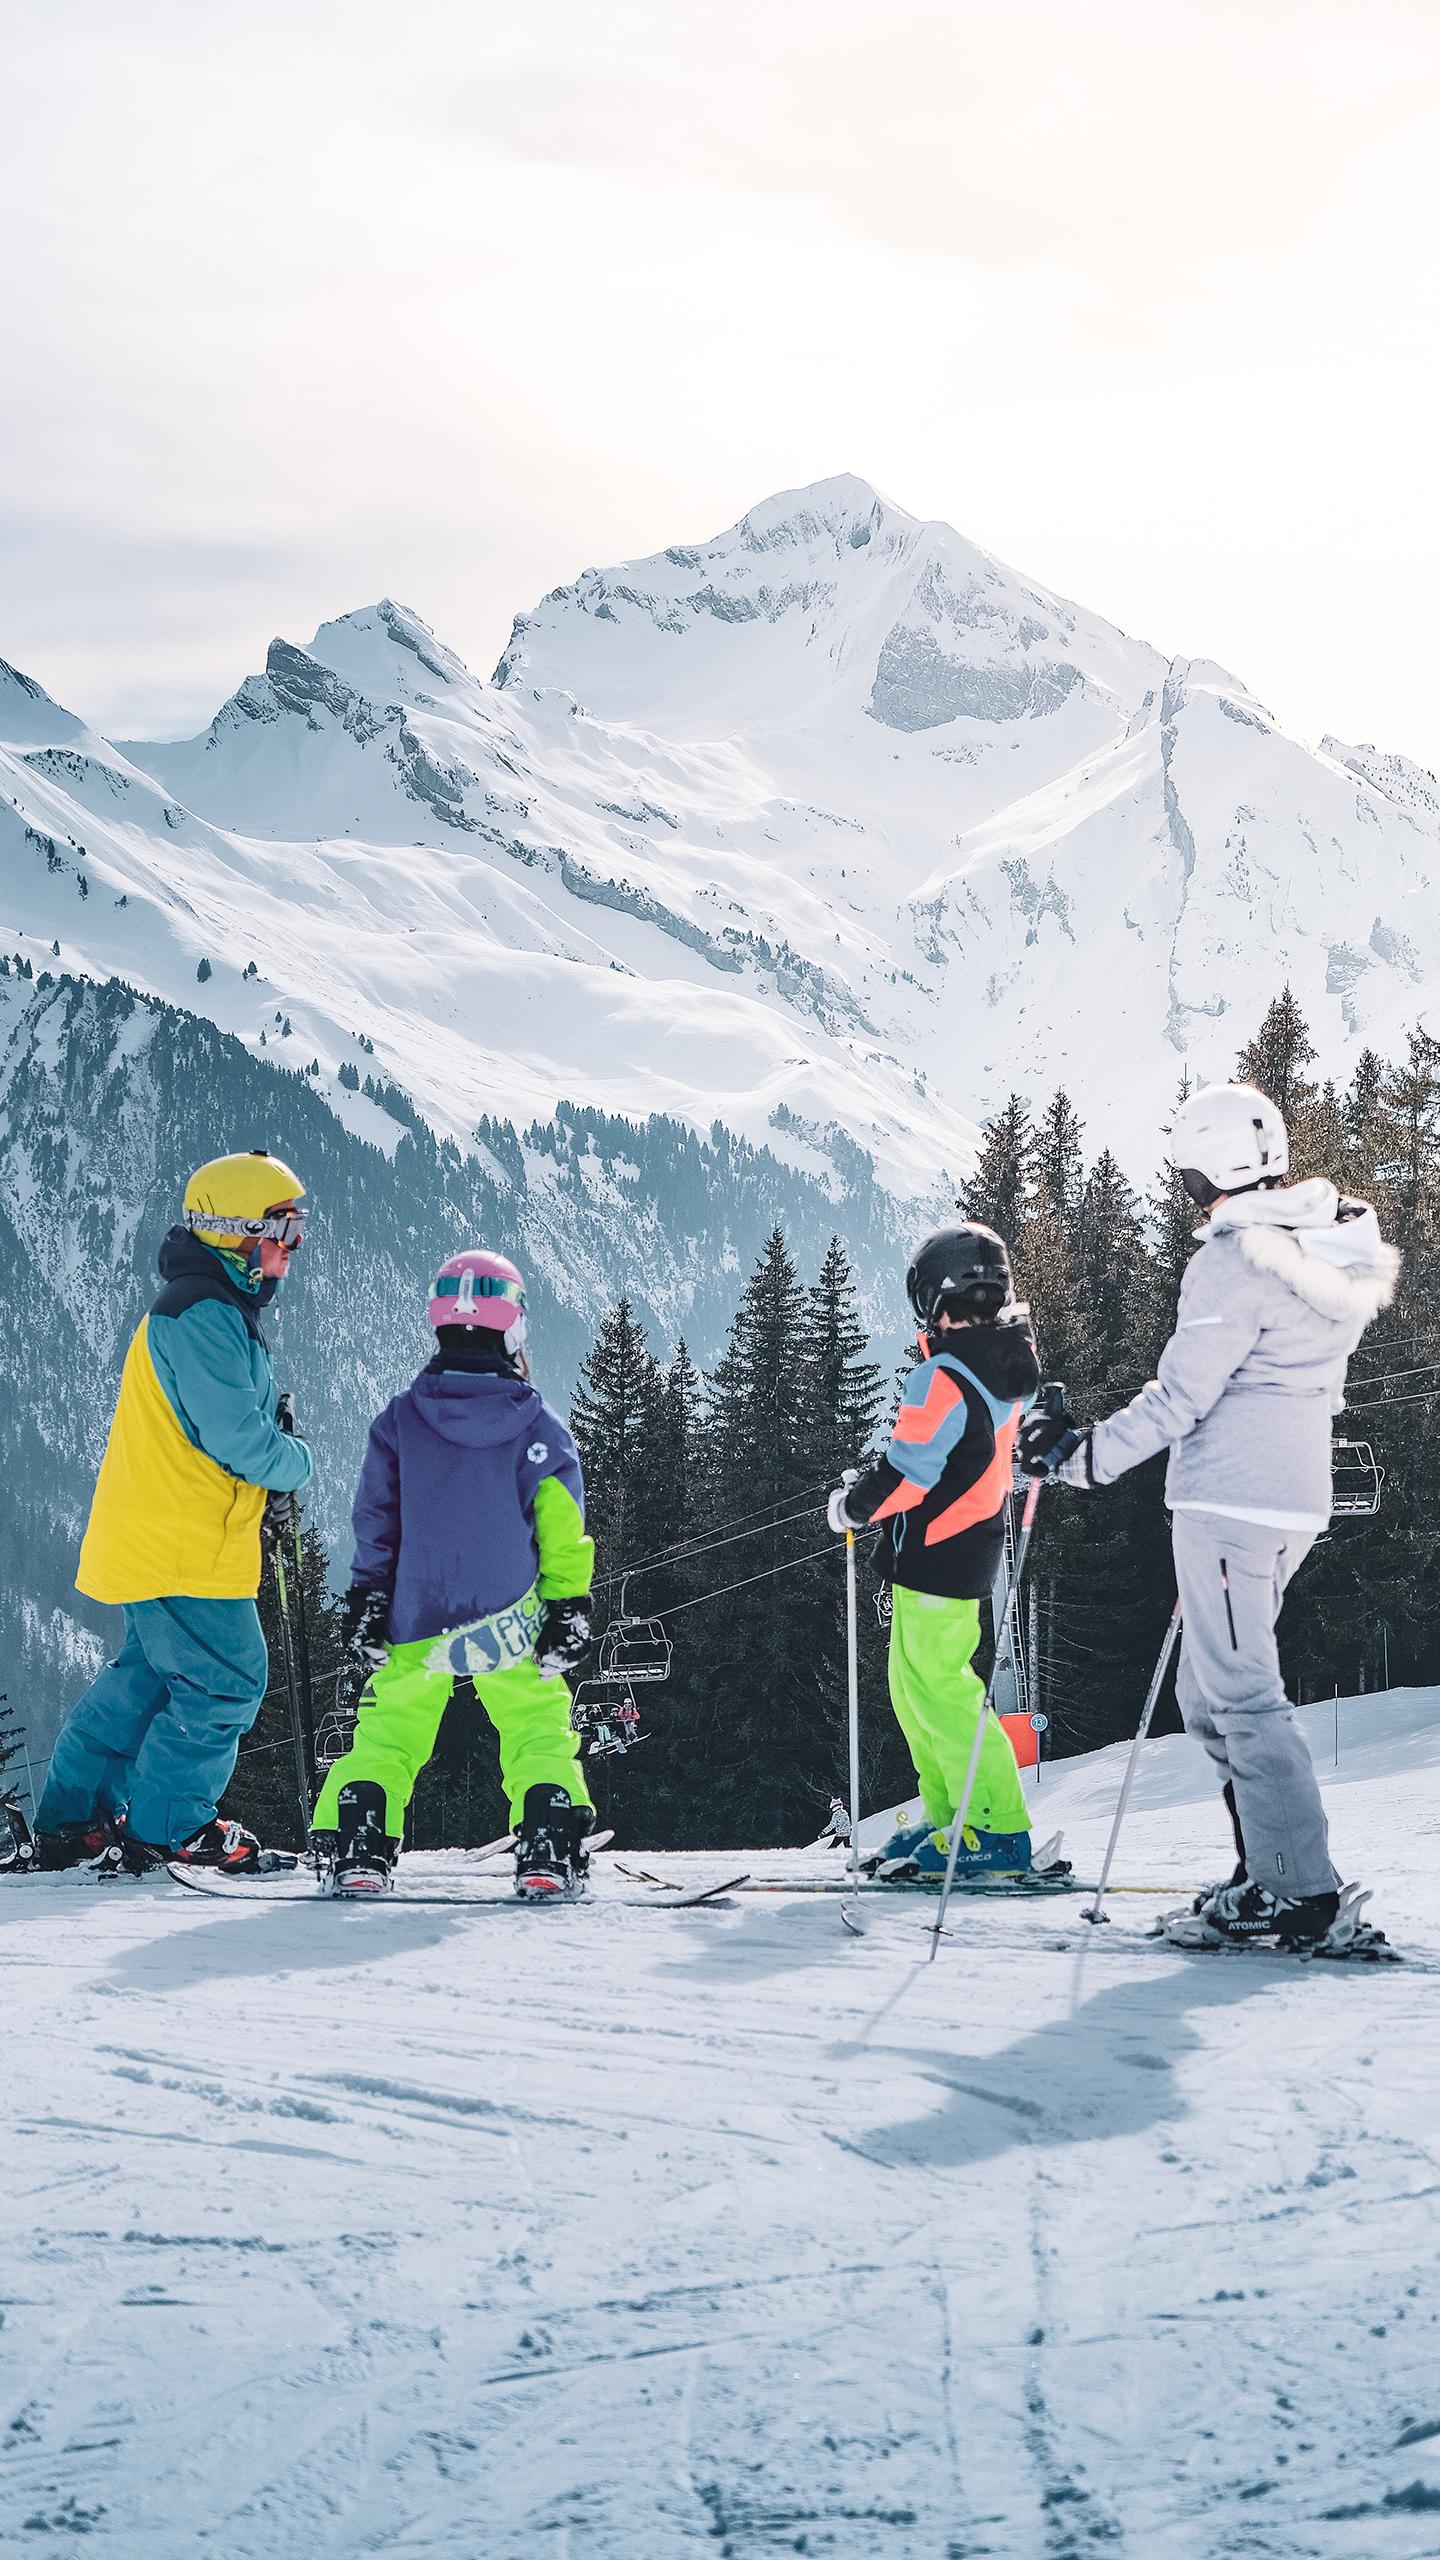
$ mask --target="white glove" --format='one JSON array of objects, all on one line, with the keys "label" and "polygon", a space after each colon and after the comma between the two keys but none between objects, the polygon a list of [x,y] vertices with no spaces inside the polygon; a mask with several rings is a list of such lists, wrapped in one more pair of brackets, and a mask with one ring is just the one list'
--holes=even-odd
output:
[{"label": "white glove", "polygon": [[1088,1491],[1095,1488],[1092,1452],[1092,1434],[1087,1429],[1082,1435],[1079,1445],[1056,1471],[1056,1479],[1075,1489]]},{"label": "white glove", "polygon": [[858,1470],[850,1469],[845,1471],[842,1482],[829,1496],[827,1507],[827,1523],[833,1533],[841,1535],[864,1524],[854,1520],[847,1507],[850,1488],[858,1480]]}]

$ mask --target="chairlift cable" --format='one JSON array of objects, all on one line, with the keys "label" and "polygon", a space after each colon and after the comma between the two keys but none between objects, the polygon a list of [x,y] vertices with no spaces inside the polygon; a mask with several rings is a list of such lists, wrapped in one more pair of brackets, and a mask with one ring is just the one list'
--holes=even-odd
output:
[{"label": "chairlift cable", "polygon": [[[734,1542],[735,1538],[776,1530],[812,1514],[820,1506],[807,1501],[802,1508],[777,1520],[756,1520],[750,1515],[735,1515],[692,1538],[628,1563],[593,1584],[595,1590],[604,1589],[647,1570],[686,1560],[693,1554],[706,1552],[712,1547]],[[828,1490],[830,1479],[826,1477],[810,1488],[801,1489],[805,1495]],[[719,1535],[725,1530],[733,1530],[733,1537]],[[746,1526],[736,1528],[735,1522],[746,1521]],[[782,1502],[792,1497],[776,1497]]]},{"label": "chairlift cable", "polygon": [[691,1600],[675,1604],[658,1615],[665,1619],[681,1612],[731,1594],[759,1582],[787,1572],[827,1554],[840,1556],[844,1551],[833,1540],[825,1545],[793,1559]]}]

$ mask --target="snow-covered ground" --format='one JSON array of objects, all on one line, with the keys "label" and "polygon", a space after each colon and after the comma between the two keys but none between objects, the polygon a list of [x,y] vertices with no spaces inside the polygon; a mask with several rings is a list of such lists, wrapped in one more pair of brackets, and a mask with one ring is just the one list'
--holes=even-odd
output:
[{"label": "snow-covered ground", "polygon": [[[96,2549],[157,2559],[556,2554],[556,2560],[765,2560],[790,2554],[917,2560],[1431,2560],[1440,2547],[1437,1980],[1431,1972],[1181,1955],[1139,1941],[1155,1898],[1117,1897],[1113,1928],[1088,1933],[1074,1903],[968,1903],[932,1968],[922,1903],[866,1899],[867,1936],[846,1936],[833,1899],[760,1895],[689,1915],[604,1907],[628,1886],[609,1868],[590,1909],[214,1908],[163,1884],[100,1889],[61,1878],[0,1885],[4,2154],[0,2299],[0,2547],[35,2552],[88,2532]],[[1343,1870],[1383,1884],[1377,1915],[1406,1946],[1440,1957],[1440,1692],[1398,1692],[1341,1706],[1337,1772],[1331,1709],[1307,1711]],[[1125,1884],[1191,1883],[1227,1864],[1223,1817],[1189,1745],[1153,1743],[1118,1872]],[[1122,1755],[1108,1751],[1043,1775],[1037,1825],[1064,1824],[1083,1871],[1099,1858]],[[758,1875],[825,1869],[827,1852],[745,1860]],[[732,1860],[659,1857],[674,1877],[720,1874]]]}]

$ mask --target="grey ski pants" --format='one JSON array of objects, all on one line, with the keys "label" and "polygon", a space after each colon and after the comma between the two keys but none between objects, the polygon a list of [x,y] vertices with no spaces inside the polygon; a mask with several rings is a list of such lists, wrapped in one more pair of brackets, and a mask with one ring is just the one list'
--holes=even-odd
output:
[{"label": "grey ski pants", "polygon": [[1249,1879],[1285,1896],[1307,1896],[1336,1889],[1337,1880],[1329,1857],[1327,1826],[1314,1766],[1282,1683],[1275,1630],[1286,1587],[1313,1544],[1313,1533],[1278,1530],[1201,1511],[1177,1511],[1173,1518],[1174,1557],[1184,1625],[1177,1691],[1185,1726],[1204,1746],[1224,1783],[1231,1781]]}]

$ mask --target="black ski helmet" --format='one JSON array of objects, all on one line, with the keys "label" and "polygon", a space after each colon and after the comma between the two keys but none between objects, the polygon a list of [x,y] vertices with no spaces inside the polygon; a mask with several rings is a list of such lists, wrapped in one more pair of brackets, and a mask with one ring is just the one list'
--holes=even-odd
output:
[{"label": "black ski helmet", "polygon": [[943,1302],[950,1302],[956,1310],[971,1316],[993,1315],[1013,1299],[1013,1281],[1008,1249],[999,1234],[976,1222],[965,1221],[936,1230],[915,1249],[906,1276],[907,1294],[919,1327],[928,1333]]}]

